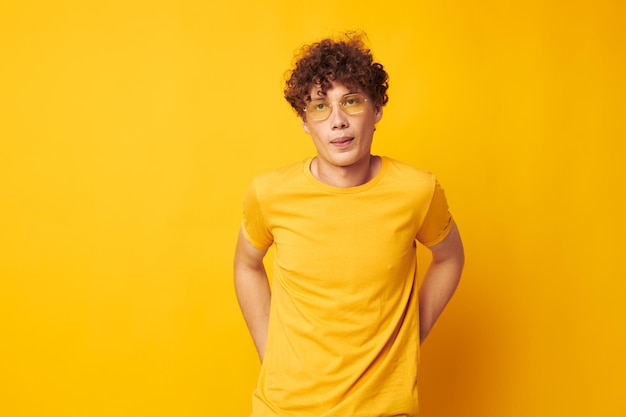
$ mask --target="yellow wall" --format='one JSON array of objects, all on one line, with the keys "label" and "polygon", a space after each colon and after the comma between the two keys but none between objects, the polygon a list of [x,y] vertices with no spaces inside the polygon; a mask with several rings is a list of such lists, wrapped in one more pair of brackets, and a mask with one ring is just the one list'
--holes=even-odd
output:
[{"label": "yellow wall", "polygon": [[626,92],[625,8],[623,1],[435,1],[247,2],[165,1],[58,2],[13,0],[0,3],[0,416],[246,416],[259,364],[236,305],[231,278],[231,262],[243,191],[254,174],[309,156],[314,150],[282,96],[282,78],[296,47],[346,29],[365,29],[375,54],[391,74],[390,101],[378,130],[374,150],[438,173],[463,233],[468,259],[462,287],[424,346],[421,386],[422,416],[625,416],[626,352],[624,179]]}]

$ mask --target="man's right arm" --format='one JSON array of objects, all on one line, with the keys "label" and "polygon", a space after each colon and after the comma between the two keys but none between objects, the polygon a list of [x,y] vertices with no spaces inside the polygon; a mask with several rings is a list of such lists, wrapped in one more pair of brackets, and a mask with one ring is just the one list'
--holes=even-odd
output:
[{"label": "man's right arm", "polygon": [[271,296],[269,281],[263,263],[263,258],[267,251],[255,248],[245,237],[242,230],[240,230],[234,260],[234,280],[236,293],[240,307],[261,361],[263,361],[267,336]]}]

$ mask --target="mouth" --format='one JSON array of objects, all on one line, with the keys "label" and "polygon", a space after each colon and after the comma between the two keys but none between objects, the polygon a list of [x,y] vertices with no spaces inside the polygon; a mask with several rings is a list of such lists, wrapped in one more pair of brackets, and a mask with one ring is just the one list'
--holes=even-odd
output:
[{"label": "mouth", "polygon": [[353,137],[342,137],[334,139],[330,142],[333,146],[340,148],[344,148],[347,147],[351,144],[354,139]]}]

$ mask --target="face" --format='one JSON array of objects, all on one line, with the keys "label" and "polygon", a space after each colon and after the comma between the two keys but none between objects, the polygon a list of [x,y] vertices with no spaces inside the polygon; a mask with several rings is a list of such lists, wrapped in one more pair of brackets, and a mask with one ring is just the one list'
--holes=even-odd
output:
[{"label": "face", "polygon": [[346,168],[359,166],[370,162],[371,149],[375,125],[382,117],[382,107],[374,105],[372,101],[368,99],[364,111],[358,114],[350,115],[343,111],[339,103],[346,95],[360,92],[347,89],[343,84],[333,83],[332,88],[328,90],[325,96],[319,95],[320,87],[313,87],[311,91],[311,98],[315,100],[319,98],[332,105],[331,115],[325,120],[315,121],[305,114],[303,121],[304,132],[311,135],[317,151],[318,160],[317,164],[320,169],[331,169],[339,167]]}]

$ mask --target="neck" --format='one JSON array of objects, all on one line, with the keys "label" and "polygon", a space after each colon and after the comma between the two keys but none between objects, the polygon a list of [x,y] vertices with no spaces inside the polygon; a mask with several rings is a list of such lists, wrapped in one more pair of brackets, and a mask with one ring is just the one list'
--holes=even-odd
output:
[{"label": "neck", "polygon": [[332,186],[344,188],[358,186],[366,183],[373,179],[380,169],[380,158],[369,154],[368,157],[354,164],[347,166],[335,166],[328,164],[323,164],[321,158],[316,158],[312,161],[310,169],[313,175],[322,182]]}]

